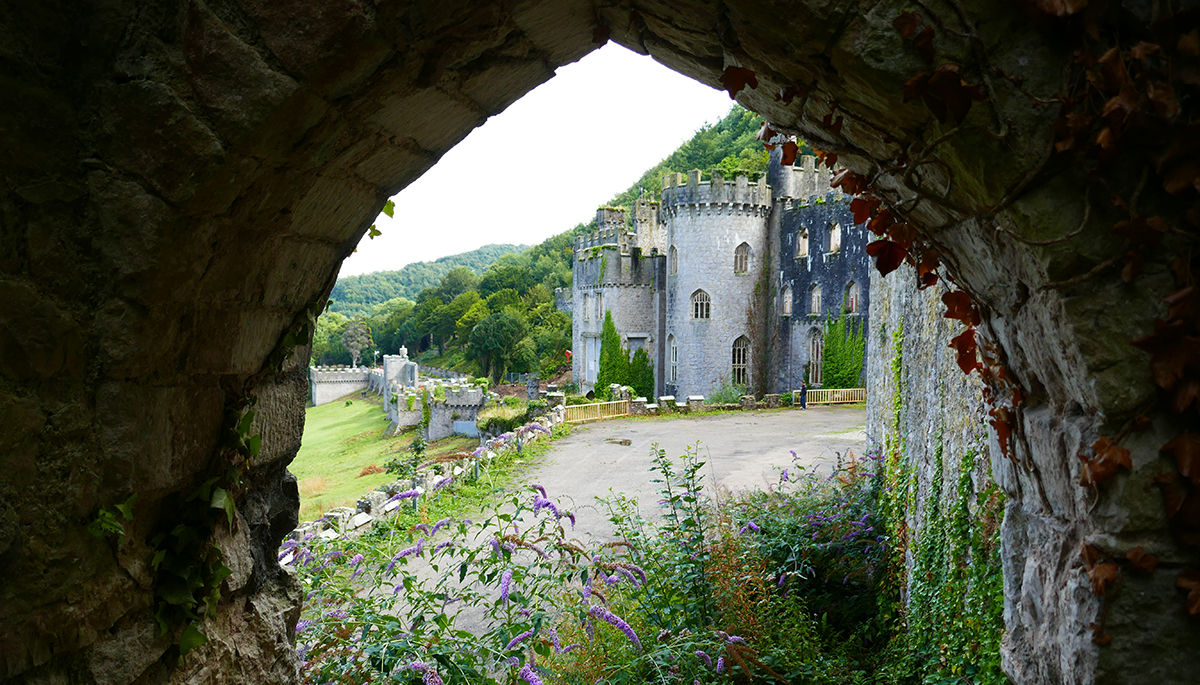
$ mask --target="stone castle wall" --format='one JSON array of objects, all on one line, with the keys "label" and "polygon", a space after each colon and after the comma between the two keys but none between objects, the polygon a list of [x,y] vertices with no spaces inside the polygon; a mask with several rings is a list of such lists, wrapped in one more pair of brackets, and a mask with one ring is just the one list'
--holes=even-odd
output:
[{"label": "stone castle wall", "polygon": [[[763,260],[766,256],[770,189],[762,178],[758,185],[749,185],[743,175],[736,183],[722,183],[718,175],[711,184],[698,182],[698,172],[693,172],[688,185],[664,188],[663,209],[669,245],[674,247],[675,268],[668,263],[666,328],[668,356],[672,337],[678,350],[678,361],[674,382],[667,380],[666,393],[679,397],[711,394],[713,390],[732,382],[732,346],[740,336],[752,337],[750,308],[756,284],[763,275]],[[693,319],[692,295],[701,289],[710,297],[709,319]],[[746,242],[750,249],[749,265],[745,273],[735,273],[735,249]],[[751,367],[758,360],[751,354]]]},{"label": "stone castle wall", "polygon": [[365,367],[348,368],[344,367],[310,367],[309,371],[310,383],[310,400],[315,407],[333,401],[348,394],[361,391],[368,388],[372,369]]}]

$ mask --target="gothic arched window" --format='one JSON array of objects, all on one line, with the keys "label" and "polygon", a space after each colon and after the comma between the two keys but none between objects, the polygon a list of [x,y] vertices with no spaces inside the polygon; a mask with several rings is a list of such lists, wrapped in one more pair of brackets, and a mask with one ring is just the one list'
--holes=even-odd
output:
[{"label": "gothic arched window", "polygon": [[841,238],[842,230],[840,224],[834,221],[829,228],[829,234],[830,238],[829,243],[829,252],[834,253],[839,252],[841,247]]},{"label": "gothic arched window", "polygon": [[748,353],[749,347],[748,340],[745,336],[741,336],[735,340],[732,349],[732,380],[734,385],[746,386],[748,378]]},{"label": "gothic arched window", "polygon": [[591,299],[589,294],[585,293],[582,297],[582,319],[586,321],[590,320],[590,308],[591,304],[590,299]]},{"label": "gothic arched window", "polygon": [[810,292],[810,315],[820,315],[821,311],[821,288],[818,286],[813,286]]},{"label": "gothic arched window", "polygon": [[673,384],[677,382],[678,378],[678,351],[677,340],[673,334],[668,337],[669,364],[668,381]]},{"label": "gothic arched window", "polygon": [[709,295],[704,290],[698,290],[691,296],[692,312],[692,319],[709,319],[711,303]]},{"label": "gothic arched window", "polygon": [[853,314],[860,313],[861,301],[861,294],[859,285],[855,282],[850,282],[846,289],[846,312]]},{"label": "gothic arched window", "polygon": [[735,249],[734,260],[734,273],[746,273],[749,271],[750,249],[749,244],[744,242]]},{"label": "gothic arched window", "polygon": [[788,317],[792,316],[793,303],[792,300],[792,290],[790,286],[785,286],[781,294],[781,316]]},{"label": "gothic arched window", "polygon": [[668,269],[670,274],[678,274],[678,253],[676,247],[672,245],[669,250]]},{"label": "gothic arched window", "polygon": [[820,385],[822,382],[822,369],[824,346],[823,336],[819,330],[814,330],[811,335],[810,340],[808,371],[808,381],[810,385]]},{"label": "gothic arched window", "polygon": [[796,257],[797,259],[809,257],[809,236],[807,230],[801,229],[799,236]]}]

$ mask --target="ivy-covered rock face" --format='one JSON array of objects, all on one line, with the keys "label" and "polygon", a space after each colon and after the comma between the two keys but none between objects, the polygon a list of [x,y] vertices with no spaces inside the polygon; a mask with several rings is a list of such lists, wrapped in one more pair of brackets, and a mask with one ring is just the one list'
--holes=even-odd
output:
[{"label": "ivy-covered rock face", "polygon": [[[0,110],[0,302],[0,467],[0,678],[15,680],[289,682],[297,677],[291,640],[296,585],[274,562],[278,540],[295,520],[295,487],[285,472],[301,437],[309,322],[346,257],[392,193],[413,181],[471,129],[607,39],[646,54],[712,87],[725,87],[783,132],[794,131],[850,169],[844,190],[870,193],[881,202],[860,209],[889,240],[874,249],[885,268],[907,257],[969,294],[973,336],[959,339],[965,368],[984,358],[1007,475],[1005,657],[1017,682],[1170,682],[1200,670],[1196,623],[1174,581],[1182,566],[1194,565],[1198,499],[1187,439],[1164,457],[1158,449],[1181,433],[1195,378],[1193,293],[1162,304],[1161,297],[1192,283],[1195,225],[1184,216],[1195,197],[1194,148],[1183,122],[1194,121],[1195,20],[1159,16],[1171,3],[964,0],[924,9],[904,0],[776,3],[635,0],[601,9],[581,0],[410,3],[331,0],[136,3],[120,0],[66,11],[51,3],[16,3],[2,22],[10,49],[2,68],[9,104]],[[196,564],[164,569],[168,534],[184,521]],[[1163,567],[1149,574],[1122,560],[1137,546],[1161,559]],[[209,597],[202,646],[188,629]],[[1127,343],[1155,332],[1155,316],[1172,320],[1138,349]],[[186,597],[173,578],[200,579]],[[154,619],[169,604],[164,630]],[[240,423],[254,397],[251,425]]]}]

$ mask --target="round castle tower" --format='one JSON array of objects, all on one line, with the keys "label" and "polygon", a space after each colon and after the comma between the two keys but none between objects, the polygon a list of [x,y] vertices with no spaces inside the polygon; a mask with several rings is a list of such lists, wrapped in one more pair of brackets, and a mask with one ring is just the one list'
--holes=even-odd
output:
[{"label": "round castle tower", "polygon": [[768,224],[772,192],[764,177],[752,185],[744,174],[731,181],[714,168],[711,181],[702,183],[700,170],[667,176],[663,183],[661,215],[667,230],[667,338],[663,371],[666,391],[680,398],[690,395],[705,395],[734,381],[749,385],[761,350],[753,350],[750,308],[756,285],[765,274],[762,260],[767,256]]}]

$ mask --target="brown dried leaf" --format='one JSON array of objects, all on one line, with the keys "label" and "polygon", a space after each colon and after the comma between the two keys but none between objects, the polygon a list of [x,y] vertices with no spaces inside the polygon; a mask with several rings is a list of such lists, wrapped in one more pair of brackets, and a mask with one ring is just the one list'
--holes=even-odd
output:
[{"label": "brown dried leaf", "polygon": [[931,26],[926,26],[913,40],[913,44],[926,63],[932,66],[934,62],[936,54],[935,48],[933,44],[934,31]]},{"label": "brown dried leaf", "polygon": [[1104,482],[1115,476],[1123,466],[1127,470],[1132,468],[1130,452],[1126,449],[1110,441],[1105,435],[1091,445],[1096,455],[1090,458],[1081,453],[1078,455],[1082,463],[1081,474],[1081,484],[1085,486],[1093,486]]},{"label": "brown dried leaf", "polygon": [[1119,47],[1113,46],[1098,61],[1101,68],[1101,74],[1105,80],[1106,92],[1117,93],[1130,82],[1123,62]]},{"label": "brown dried leaf", "polygon": [[720,82],[730,95],[731,99],[735,99],[737,94],[747,86],[753,89],[757,89],[758,81],[755,72],[749,69],[738,66],[731,66],[726,68],[719,78]]},{"label": "brown dried leaf", "polygon": [[1116,583],[1119,576],[1119,569],[1114,563],[1108,562],[1104,562],[1093,567],[1088,573],[1093,585],[1093,591],[1098,596],[1102,596]]},{"label": "brown dried leaf", "polygon": [[923,23],[920,13],[914,10],[900,15],[894,19],[892,25],[900,32],[902,39],[909,39]]},{"label": "brown dried leaf", "polygon": [[973,328],[968,328],[956,337],[952,338],[950,346],[956,350],[957,354],[957,363],[965,374],[969,374],[974,370],[980,366],[977,356],[977,345]]},{"label": "brown dried leaf", "polygon": [[1161,46],[1143,41],[1141,41],[1129,50],[1129,55],[1131,59],[1135,59],[1140,61],[1144,61],[1150,56],[1160,52]]},{"label": "brown dried leaf", "polygon": [[1176,45],[1176,49],[1182,54],[1192,56],[1200,56],[1200,27],[1180,36]]},{"label": "brown dried leaf", "polygon": [[1181,486],[1175,473],[1163,473],[1154,477],[1153,482],[1160,489],[1169,518],[1174,518],[1182,508],[1187,496],[1186,492]]},{"label": "brown dried leaf", "polygon": [[1135,568],[1152,574],[1160,562],[1160,561],[1155,555],[1146,553],[1143,547],[1139,546],[1126,552],[1126,557],[1132,564]]},{"label": "brown dried leaf", "polygon": [[1063,17],[1076,13],[1084,9],[1088,4],[1088,0],[1036,0],[1037,7],[1043,12],[1054,16]]},{"label": "brown dried leaf", "polygon": [[869,220],[874,212],[881,206],[881,199],[871,196],[860,196],[854,198],[850,204],[850,209],[853,215],[855,224],[861,224]]},{"label": "brown dried leaf", "polygon": [[1161,448],[1160,452],[1171,455],[1175,460],[1178,472],[1190,481],[1193,485],[1200,486],[1200,434],[1192,433],[1182,433]]},{"label": "brown dried leaf", "polygon": [[1170,83],[1160,82],[1147,83],[1147,94],[1157,114],[1166,118],[1173,118],[1180,114],[1181,109],[1176,98],[1174,87]]},{"label": "brown dried leaf", "polygon": [[1175,383],[1183,377],[1185,369],[1189,364],[1195,365],[1200,361],[1200,339],[1185,335],[1185,321],[1164,322],[1160,319],[1155,319],[1155,333],[1132,342],[1134,346],[1152,354],[1150,365],[1157,384],[1165,390],[1173,390]]},{"label": "brown dried leaf", "polygon": [[1193,377],[1187,377],[1176,383],[1172,399],[1172,410],[1176,413],[1183,413],[1195,402],[1200,398],[1200,380]]},{"label": "brown dried leaf", "polygon": [[970,295],[964,291],[952,291],[944,294],[941,299],[946,307],[943,317],[958,320],[969,326],[978,325],[981,321],[980,313],[974,304]]},{"label": "brown dried leaf", "polygon": [[795,141],[787,141],[782,145],[781,165],[790,166],[794,164],[799,151],[799,147]]},{"label": "brown dried leaf", "polygon": [[867,254],[876,258],[876,268],[883,277],[893,271],[901,265],[908,253],[906,249],[898,243],[887,240],[882,240],[869,243],[866,247]]}]

